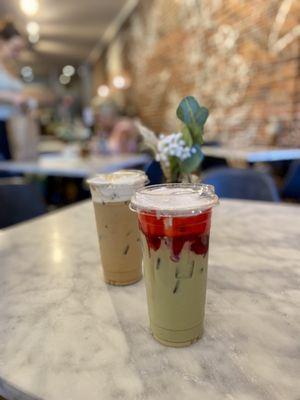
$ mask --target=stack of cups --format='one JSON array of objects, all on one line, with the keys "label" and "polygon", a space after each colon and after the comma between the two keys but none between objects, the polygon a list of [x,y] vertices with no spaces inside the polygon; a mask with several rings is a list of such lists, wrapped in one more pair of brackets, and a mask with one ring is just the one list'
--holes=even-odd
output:
[{"label": "stack of cups", "polygon": [[104,278],[105,282],[114,285],[127,285],[132,284],[140,280],[142,276],[142,256],[140,246],[140,239],[136,215],[129,210],[129,202],[135,191],[144,186],[148,180],[146,175],[142,171],[130,170],[122,170],[117,172],[109,174],[102,174],[88,180],[93,200],[100,249]]}]

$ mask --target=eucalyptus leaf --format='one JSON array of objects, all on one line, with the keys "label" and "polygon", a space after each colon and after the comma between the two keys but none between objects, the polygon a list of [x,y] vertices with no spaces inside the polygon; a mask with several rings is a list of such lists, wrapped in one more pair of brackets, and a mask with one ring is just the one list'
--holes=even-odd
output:
[{"label": "eucalyptus leaf", "polygon": [[194,127],[198,125],[204,126],[209,114],[208,109],[200,105],[196,99],[192,96],[186,96],[180,103],[177,109],[177,117],[189,127]]},{"label": "eucalyptus leaf", "polygon": [[182,162],[181,166],[182,172],[189,174],[197,170],[199,167],[204,157],[204,156],[199,145],[196,145],[192,148],[196,150],[196,152],[190,156],[190,157],[183,161]]},{"label": "eucalyptus leaf", "polygon": [[171,177],[171,182],[177,182],[180,174],[180,165],[178,159],[179,158],[174,157],[170,157],[169,159],[170,163]]},{"label": "eucalyptus leaf", "polygon": [[193,144],[193,139],[189,129],[188,126],[185,125],[182,130],[183,139],[188,147],[191,147]]},{"label": "eucalyptus leaf", "polygon": [[199,125],[195,125],[190,128],[189,127],[189,131],[192,131],[193,142],[196,144],[200,144],[201,146],[204,142],[203,135],[203,126]]}]

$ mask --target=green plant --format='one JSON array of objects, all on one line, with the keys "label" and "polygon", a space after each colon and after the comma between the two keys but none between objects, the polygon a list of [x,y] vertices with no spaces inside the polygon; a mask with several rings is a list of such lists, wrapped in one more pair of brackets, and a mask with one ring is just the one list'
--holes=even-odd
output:
[{"label": "green plant", "polygon": [[172,182],[177,182],[183,180],[189,180],[191,174],[196,173],[199,169],[204,157],[201,148],[203,142],[204,126],[209,114],[208,109],[200,105],[196,99],[190,96],[183,98],[178,107],[176,112],[177,116],[182,123],[181,132],[171,134],[167,135],[161,134],[158,139],[153,133],[144,127],[140,126],[140,131],[144,138],[145,144],[154,151],[157,161],[159,161],[166,177],[167,181]]}]

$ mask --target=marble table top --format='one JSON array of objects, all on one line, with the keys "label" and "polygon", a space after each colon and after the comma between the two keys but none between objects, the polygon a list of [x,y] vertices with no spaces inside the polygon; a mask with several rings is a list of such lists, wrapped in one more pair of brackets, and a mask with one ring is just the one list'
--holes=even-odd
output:
[{"label": "marble table top", "polygon": [[214,211],[210,257],[205,329],[204,337],[191,347],[179,349],[163,347],[149,335],[146,301],[143,280],[135,285],[121,288],[105,285],[101,279],[101,271],[91,202],[86,202],[0,232],[0,394],[8,399],[83,400],[116,399],[129,400],[182,400],[300,400],[300,292],[300,207],[251,202],[225,200]]},{"label": "marble table top", "polygon": [[96,173],[104,173],[116,171],[117,169],[130,168],[146,163],[150,159],[148,155],[142,154],[122,154],[122,155],[90,157],[85,158],[79,157],[67,157],[59,155],[41,155],[37,161],[27,161],[23,162],[19,161],[0,161],[0,171],[14,172],[18,173],[33,174],[71,177],[76,177],[85,178]]},{"label": "marble table top", "polygon": [[261,162],[284,161],[288,161],[293,160],[300,159],[300,148],[280,148],[264,147],[260,146],[245,148],[237,148],[220,146],[203,146],[202,151],[203,149],[204,154],[208,156],[229,159],[227,160],[243,161],[251,163]]}]

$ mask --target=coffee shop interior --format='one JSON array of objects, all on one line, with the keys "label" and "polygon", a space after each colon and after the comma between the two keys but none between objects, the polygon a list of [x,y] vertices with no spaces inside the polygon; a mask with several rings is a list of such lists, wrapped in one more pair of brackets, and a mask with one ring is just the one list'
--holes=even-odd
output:
[{"label": "coffee shop interior", "polygon": [[119,399],[296,400],[300,397],[300,312],[300,1],[292,0],[0,0],[0,399],[80,400]]}]

